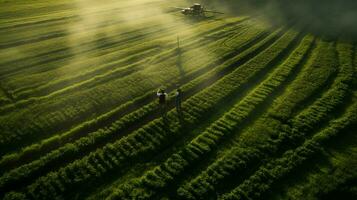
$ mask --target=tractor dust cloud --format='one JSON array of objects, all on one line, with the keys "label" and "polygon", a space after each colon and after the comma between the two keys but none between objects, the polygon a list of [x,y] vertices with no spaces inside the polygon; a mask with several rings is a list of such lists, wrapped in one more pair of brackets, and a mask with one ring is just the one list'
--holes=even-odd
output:
[{"label": "tractor dust cloud", "polygon": [[216,7],[221,6],[222,9],[232,14],[238,14],[246,12],[255,13],[257,15],[263,16],[273,24],[279,24],[284,23],[293,24],[299,28],[325,37],[342,38],[357,40],[357,1],[353,0],[218,0],[208,0],[209,4],[213,5]]}]

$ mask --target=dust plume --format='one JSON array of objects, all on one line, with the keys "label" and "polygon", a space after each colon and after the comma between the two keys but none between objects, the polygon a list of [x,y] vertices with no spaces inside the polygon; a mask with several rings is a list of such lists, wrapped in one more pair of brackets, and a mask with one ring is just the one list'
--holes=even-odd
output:
[{"label": "dust plume", "polygon": [[206,0],[201,2],[207,2],[216,7],[220,6],[227,12],[234,14],[245,12],[255,13],[263,16],[273,24],[295,23],[300,28],[325,37],[342,37],[354,40],[357,40],[357,1],[353,0]]}]

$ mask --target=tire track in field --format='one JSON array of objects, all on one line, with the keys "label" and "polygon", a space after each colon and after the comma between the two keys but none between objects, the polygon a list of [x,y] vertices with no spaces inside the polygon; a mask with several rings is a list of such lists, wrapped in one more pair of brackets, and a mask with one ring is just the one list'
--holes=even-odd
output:
[{"label": "tire track in field", "polygon": [[[52,172],[55,167],[56,169],[67,163],[62,163],[63,161],[62,159],[60,162],[63,164],[58,163],[55,164],[47,169],[45,170],[51,170]],[[129,133],[133,130],[135,130],[138,128],[136,123],[135,127],[131,127],[134,129],[130,130],[127,130],[121,134],[119,135],[115,135],[118,137],[122,137]],[[274,38],[273,41],[268,41],[267,44],[264,44],[265,48],[268,48],[269,44],[274,41],[278,39],[282,34],[281,32],[279,37],[278,35],[277,38]],[[99,148],[107,143],[105,141],[103,144],[99,144],[99,146],[97,145],[91,148],[90,150]],[[87,151],[89,152],[79,152],[82,154],[78,155],[78,159],[82,157],[91,151]],[[148,120],[150,121],[154,120],[156,118],[160,116],[154,113],[154,116],[150,116],[152,117]],[[251,45],[246,44],[246,45],[240,48],[239,50],[242,51],[243,48],[246,48],[250,46]],[[255,51],[254,52],[254,53],[258,53],[259,51],[257,50],[261,50],[262,47],[261,47]],[[254,57],[253,53],[249,55],[252,59]],[[22,180],[21,183],[27,182],[29,181]],[[198,88],[196,88],[196,91],[192,91],[192,93],[194,93],[196,92]],[[187,78],[189,82],[192,78]],[[45,171],[43,170],[41,170],[41,174]],[[112,138],[108,141],[115,139],[116,138]],[[221,77],[225,76],[223,75],[225,74],[221,74]],[[229,67],[231,67],[235,64],[233,64]],[[226,73],[229,73],[229,71],[226,71]],[[224,62],[224,60],[220,61],[223,62]],[[140,105],[138,106],[142,106],[144,105]],[[230,54],[228,57],[231,56]],[[230,69],[233,70],[234,68]],[[247,59],[249,58],[244,58]],[[72,160],[68,161],[69,162]],[[116,139],[118,139],[117,137]]]},{"label": "tire track in field", "polygon": [[[257,54],[267,48],[279,38],[284,32],[280,32],[280,33],[268,40],[254,51],[244,57],[238,61],[235,62],[222,70],[215,76],[209,80],[206,80],[198,85],[192,92],[188,92],[185,96],[185,98],[195,93],[212,84],[220,78],[234,70],[237,65],[241,65],[247,62],[251,59]],[[235,51],[228,54],[217,61],[196,72],[192,73],[181,81],[184,84],[203,75],[207,72],[211,70],[213,66],[221,65],[228,60],[232,59],[236,54],[244,51],[248,49],[255,44],[259,42],[268,37],[268,33],[264,33],[257,37],[252,40],[247,42]],[[117,119],[137,110],[141,107],[153,102],[157,98],[151,94],[143,96],[140,101],[126,108],[112,116],[104,122],[103,121],[100,125],[96,125],[92,128],[82,133],[75,137],[71,137],[71,140],[66,142],[72,141],[83,136],[88,132],[93,131],[102,127],[107,126]],[[153,113],[152,117],[138,121],[135,127],[141,126],[159,116],[157,114]],[[168,90],[173,90],[175,86],[171,86]],[[130,132],[136,128],[127,131],[125,132]],[[28,160],[24,158],[20,160]],[[33,156],[30,157],[33,158]]]}]

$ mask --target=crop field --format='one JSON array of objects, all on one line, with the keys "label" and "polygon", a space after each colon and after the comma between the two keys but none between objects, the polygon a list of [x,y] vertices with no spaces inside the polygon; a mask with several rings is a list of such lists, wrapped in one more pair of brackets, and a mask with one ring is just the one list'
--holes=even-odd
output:
[{"label": "crop field", "polygon": [[[111,199],[175,199],[274,199],[278,200],[325,199],[357,199],[357,52],[355,42],[339,37],[327,37],[307,31],[292,20],[287,23],[274,24],[257,12],[244,12],[237,14],[209,14],[205,17],[193,17],[182,15],[174,6],[191,6],[194,1],[178,0],[0,0],[0,199]],[[161,109],[156,92],[161,87],[168,93],[165,114]],[[176,88],[182,89],[182,112],[177,111],[175,103]]]}]

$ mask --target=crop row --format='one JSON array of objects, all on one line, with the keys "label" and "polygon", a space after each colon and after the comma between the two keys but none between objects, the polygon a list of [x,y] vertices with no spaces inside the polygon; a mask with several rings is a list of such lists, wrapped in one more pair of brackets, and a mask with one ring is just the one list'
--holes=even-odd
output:
[{"label": "crop row", "polygon": [[[108,144],[103,148],[91,153],[91,154],[66,166],[39,179],[27,188],[28,194],[36,198],[54,197],[54,193],[49,190],[53,180],[58,185],[63,179],[62,188],[67,187],[64,189],[56,190],[58,196],[64,195],[78,187],[85,182],[87,183],[97,179],[114,170],[118,171],[129,164],[146,157],[152,155],[175,140],[182,132],[202,119],[206,114],[214,109],[216,105],[240,88],[241,83],[245,83],[266,66],[265,65],[251,66],[255,59],[253,59],[247,67],[240,67],[213,85],[195,95],[183,103],[183,108],[191,108],[183,113],[185,121],[185,127],[176,121],[176,114],[172,111],[168,113],[167,120],[161,119],[156,119],[128,136],[123,138],[112,144]],[[270,53],[278,54],[295,38],[293,33],[290,32],[277,41],[271,48],[256,56],[264,57],[269,61]],[[90,172],[94,169],[95,173]]]},{"label": "crop row", "polygon": [[[286,121],[291,116],[297,112],[298,108],[306,102],[307,102],[308,96],[313,96],[313,94],[318,94],[318,90],[325,87],[328,80],[333,78],[336,73],[336,69],[337,63],[336,58],[336,54],[332,43],[329,43],[325,41],[321,41],[321,45],[318,46],[316,52],[310,60],[310,62],[306,64],[309,65],[310,70],[303,73],[295,80],[296,84],[294,84],[292,88],[289,89],[289,94],[287,98],[281,98],[275,102],[276,106],[268,113],[273,117],[282,121]],[[326,65],[331,67],[326,68]]]},{"label": "crop row", "polygon": [[[249,147],[256,153],[252,154],[244,154],[239,147],[232,149],[221,158],[208,167],[204,172],[190,182],[178,189],[178,194],[185,199],[195,199],[195,197],[201,197],[214,190],[219,184],[233,173],[241,172],[251,165],[248,163],[253,163],[263,159],[279,149],[279,147],[283,145],[291,149],[291,143],[296,143],[303,138],[309,131],[313,130],[313,127],[322,122],[323,118],[327,118],[327,115],[334,115],[330,113],[340,105],[349,91],[344,88],[339,86],[342,83],[348,85],[353,77],[351,71],[352,67],[351,59],[350,48],[339,44],[338,46],[341,69],[333,88],[326,93],[325,96],[315,102],[314,104],[299,115],[294,118],[291,130],[287,134],[284,130],[280,130],[280,134],[277,140],[271,140],[255,147]],[[305,119],[308,119],[311,118],[308,129],[301,126]],[[335,99],[329,99],[335,95],[340,95]],[[339,93],[334,93],[339,90]],[[289,137],[289,144],[287,141]]]},{"label": "crop row", "polygon": [[11,101],[8,97],[8,95],[7,95],[5,90],[1,87],[1,84],[0,87],[0,107],[5,104],[11,103]]},{"label": "crop row", "polygon": [[298,167],[318,153],[323,151],[324,144],[337,137],[341,134],[356,127],[357,121],[357,117],[355,114],[357,111],[357,104],[353,104],[349,110],[342,117],[332,121],[329,125],[310,139],[306,140],[303,144],[294,150],[290,150],[284,153],[282,157],[277,159],[272,160],[259,168],[252,176],[230,192],[222,196],[221,199],[258,199],[278,180],[286,176]]},{"label": "crop row", "polygon": [[[161,190],[166,187],[171,181],[176,180],[176,177],[183,173],[189,166],[201,159],[220,144],[222,139],[233,133],[236,128],[255,110],[268,98],[269,98],[276,89],[284,82],[294,68],[298,66],[299,63],[312,44],[313,38],[308,36],[295,51],[290,58],[279,67],[275,71],[268,79],[264,81],[241,101],[222,117],[207,128],[206,131],[193,140],[177,153],[174,154],[159,166],[148,172],[141,178],[133,183],[135,189],[133,193],[129,190],[126,184],[124,194],[119,192],[112,196],[113,199],[121,199],[123,196],[135,198],[150,198],[157,190]],[[140,188],[140,194],[135,194],[136,188]],[[259,63],[265,63],[266,65],[269,63],[258,59]],[[272,52],[269,59],[276,58]],[[245,150],[248,152],[254,155],[255,153],[249,150]]]},{"label": "crop row", "polygon": [[[22,150],[21,152],[5,156],[0,162],[0,169],[7,170],[30,158],[33,159],[54,148],[59,147],[64,144],[82,136],[85,133],[91,132],[112,122],[113,120],[118,118],[134,109],[139,105],[145,105],[144,103],[152,99],[152,92],[150,92],[113,110],[93,120],[87,122],[61,135],[57,135],[41,142],[42,143],[30,146]],[[191,81],[181,87],[187,96],[191,93],[192,88],[197,88],[195,91],[199,90],[199,87],[207,86],[211,82],[216,80],[232,70],[235,63],[244,63],[275,40],[279,35],[277,32],[261,40],[261,36],[258,35],[253,37],[247,36],[240,38],[243,40],[249,41],[235,51],[222,57],[216,62],[211,64],[218,66],[209,72],[195,79],[194,79],[196,75],[192,76],[187,73],[186,78]],[[156,108],[155,103],[150,103],[152,104],[139,109],[122,120],[118,120],[113,126],[108,128],[121,132],[132,124],[142,122],[148,116],[153,115]],[[115,134],[111,131],[107,134],[100,134],[92,133],[87,138],[83,138],[83,141],[88,141],[88,138],[90,138],[91,143],[85,142],[83,143],[90,145],[95,144],[98,138],[112,138]],[[53,153],[50,157],[57,158]],[[119,129],[116,124],[121,124]],[[235,52],[241,52],[237,56]],[[78,141],[80,144],[84,142]]]},{"label": "crop row", "polygon": [[[356,139],[354,132],[355,129],[345,130],[341,136],[337,137],[332,140],[328,141],[324,145],[324,153],[315,157],[318,159],[313,159],[314,165],[318,170],[311,170],[311,164],[297,168],[293,175],[290,175],[277,182],[267,195],[271,196],[275,196],[275,188],[281,188],[281,191],[286,191],[281,195],[283,199],[289,199],[293,200],[302,199],[325,199],[328,197],[333,199],[339,197],[342,192],[342,199],[352,199],[356,195],[353,191],[353,181],[357,176],[357,172],[355,168],[357,165],[357,152],[354,151]],[[295,176],[297,173],[299,178],[290,180],[289,178]],[[357,93],[354,91],[354,103],[357,98]],[[328,159],[328,166],[324,161]],[[338,163],[333,161],[338,160]]]},{"label": "crop row", "polygon": [[[256,162],[256,159],[264,156],[261,151],[253,148],[248,150],[252,153],[246,154],[244,149],[238,147],[231,150],[222,157],[209,166],[206,171],[203,172],[198,176],[190,182],[183,186],[178,190],[178,194],[182,197],[186,199],[192,199],[195,197],[202,197],[215,188],[221,180],[227,177],[235,171],[249,166],[248,163]],[[312,48],[314,40],[312,36],[307,36],[300,45],[282,65],[280,68],[277,68],[276,72],[268,79],[262,83],[261,87],[255,91],[259,93],[259,89],[264,91],[266,87],[271,88],[276,88],[283,84],[295,68],[296,68],[303,64],[304,60],[308,55]],[[268,149],[265,145],[263,149]],[[272,94],[264,94],[269,96]]]}]

